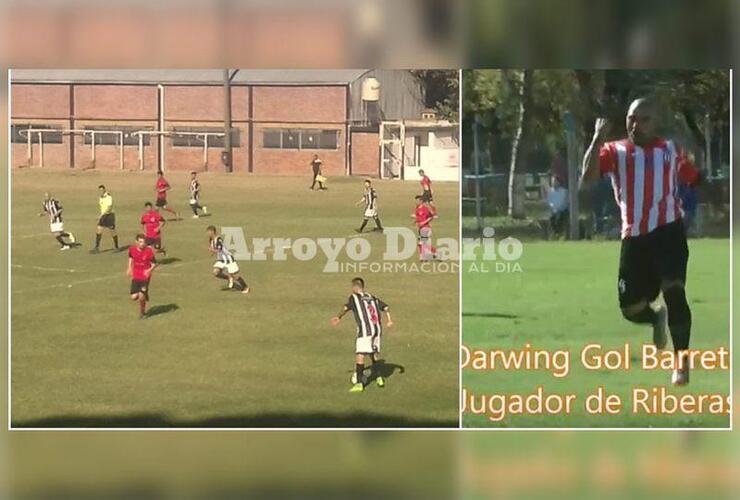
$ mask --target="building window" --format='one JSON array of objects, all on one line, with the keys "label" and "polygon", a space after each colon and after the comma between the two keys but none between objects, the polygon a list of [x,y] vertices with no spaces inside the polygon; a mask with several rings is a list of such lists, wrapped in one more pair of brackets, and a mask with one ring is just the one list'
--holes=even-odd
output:
[{"label": "building window", "polygon": [[[60,126],[31,124],[11,124],[11,143],[19,143],[28,144],[28,133],[20,133],[23,131],[31,129],[36,130],[58,130],[58,132],[46,132],[42,133],[43,137],[43,143],[48,144],[63,144],[63,136]],[[32,144],[39,144],[39,134],[35,132],[30,132]]]},{"label": "building window", "polygon": [[263,147],[269,149],[289,149],[312,150],[324,149],[327,150],[334,150],[338,149],[338,142],[339,130],[333,130],[309,129],[302,130],[288,129],[265,129],[263,132]]},{"label": "building window", "polygon": [[[84,130],[107,132],[105,131],[123,132],[123,144],[126,146],[138,146],[139,142],[139,137],[130,134],[139,131],[146,131],[153,130],[153,127],[122,126],[85,126]],[[95,134],[95,145],[108,145],[119,146],[119,134],[114,134],[104,133],[102,134]],[[151,135],[147,134],[143,134],[143,146],[150,146]],[[84,134],[84,144],[89,146],[92,142],[92,134]]]},{"label": "building window", "polygon": [[[175,134],[179,132],[187,132],[187,135],[172,135],[172,147],[197,147],[202,148],[206,138],[202,135],[190,135],[193,133],[203,134],[208,133],[223,133],[224,127],[174,127],[170,130]],[[224,136],[208,136],[208,148],[224,148]],[[237,128],[232,128],[231,135],[231,141],[232,147],[240,147],[240,130]]]}]

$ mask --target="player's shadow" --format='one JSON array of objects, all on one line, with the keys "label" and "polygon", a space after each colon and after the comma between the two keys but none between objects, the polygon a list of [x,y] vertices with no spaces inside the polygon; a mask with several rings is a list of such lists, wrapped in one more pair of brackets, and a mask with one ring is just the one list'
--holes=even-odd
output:
[{"label": "player's shadow", "polygon": [[147,312],[147,317],[151,317],[163,314],[174,311],[179,309],[179,305],[172,303],[167,304],[152,306]]},{"label": "player's shadow", "polygon": [[376,362],[376,365],[370,371],[370,375],[367,380],[368,384],[373,383],[378,376],[389,379],[396,373],[401,374],[405,373],[405,367],[401,365],[386,362],[385,360],[380,360]]},{"label": "player's shadow", "polygon": [[463,312],[462,315],[464,317],[490,318],[509,319],[517,319],[521,316],[512,314],[502,313],[487,313],[483,312],[477,313]]},{"label": "player's shadow", "polygon": [[181,261],[182,259],[174,257],[164,257],[166,258],[158,259],[159,264],[164,265],[165,265]]}]

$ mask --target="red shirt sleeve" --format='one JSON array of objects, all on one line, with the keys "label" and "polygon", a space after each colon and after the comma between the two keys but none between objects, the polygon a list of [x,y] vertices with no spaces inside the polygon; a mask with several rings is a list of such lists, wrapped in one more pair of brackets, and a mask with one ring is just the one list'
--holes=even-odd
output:
[{"label": "red shirt sleeve", "polygon": [[677,148],[677,175],[679,182],[690,186],[694,186],[699,183],[700,177],[700,173],[698,169],[681,148]]},{"label": "red shirt sleeve", "polygon": [[610,173],[616,171],[616,153],[611,143],[606,143],[600,148],[599,153],[599,168],[601,175],[605,175]]},{"label": "red shirt sleeve", "polygon": [[129,246],[128,252],[128,256],[131,258],[133,258],[132,248],[130,247]]}]

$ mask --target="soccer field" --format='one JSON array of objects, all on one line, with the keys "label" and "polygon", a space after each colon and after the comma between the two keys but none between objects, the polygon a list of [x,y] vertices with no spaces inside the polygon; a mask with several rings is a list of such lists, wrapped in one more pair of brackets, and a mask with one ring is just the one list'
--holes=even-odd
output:
[{"label": "soccer field", "polygon": [[[489,273],[470,272],[470,262],[463,263],[463,342],[471,349],[521,349],[528,341],[533,348],[550,350],[565,349],[571,351],[571,372],[566,378],[554,378],[549,371],[483,371],[463,370],[463,385],[470,394],[532,394],[540,384],[546,393],[575,394],[578,402],[570,415],[511,415],[498,422],[493,422],[485,415],[464,414],[463,426],[475,427],[729,427],[729,417],[720,415],[659,415],[631,414],[631,388],[666,386],[670,393],[728,394],[730,379],[729,371],[693,371],[690,385],[680,389],[670,387],[670,372],[642,370],[639,366],[640,345],[651,342],[651,329],[627,322],[621,317],[616,292],[616,278],[619,255],[619,242],[525,242],[523,254],[519,261],[521,272],[494,272],[493,263],[488,264]],[[704,349],[729,348],[729,244],[727,239],[689,239],[690,254],[687,287],[687,296],[693,315],[692,348]],[[580,350],[589,343],[598,343],[609,349],[622,348],[625,343],[630,343],[632,367],[629,371],[609,370],[588,371],[580,363]],[[581,403],[602,384],[609,393],[620,394],[625,407],[617,416],[587,415]]]},{"label": "soccer field", "polygon": [[[363,273],[369,291],[389,303],[395,326],[384,332],[382,357],[386,360],[387,385],[381,389],[372,384],[361,394],[348,394],[354,362],[354,322],[350,313],[336,329],[328,323],[346,301],[353,272],[322,273],[325,260],[240,261],[242,273],[253,292],[247,295],[220,290],[224,282],[211,276],[213,259],[207,251],[207,225],[243,227],[246,238],[354,237],[363,211],[353,205],[362,195],[362,178],[329,179],[328,192],[309,192],[310,178],[201,174],[202,201],[213,215],[195,220],[187,204],[188,173],[169,173],[170,203],[184,219],[166,224],[162,239],[169,254],[151,279],[151,318],[139,321],[137,305],[130,300],[126,252],[90,255],[98,213],[97,186],[105,183],[113,197],[121,245],[132,243],[145,201],[154,201],[154,172],[41,171],[37,169],[12,172],[11,339],[11,405],[13,426],[94,427],[98,426],[189,427],[344,427],[457,426],[458,416],[458,276],[456,272]],[[381,219],[386,227],[412,227],[413,197],[420,189],[417,182],[377,181]],[[456,238],[458,229],[458,184],[436,183],[434,196],[441,216],[435,223],[435,236]],[[63,204],[65,229],[74,233],[82,247],[62,252],[49,231],[48,217],[39,217],[43,192],[48,190]],[[379,261],[385,246],[381,233],[362,235],[373,244],[371,260]],[[111,248],[111,238],[104,233],[101,249]]]}]

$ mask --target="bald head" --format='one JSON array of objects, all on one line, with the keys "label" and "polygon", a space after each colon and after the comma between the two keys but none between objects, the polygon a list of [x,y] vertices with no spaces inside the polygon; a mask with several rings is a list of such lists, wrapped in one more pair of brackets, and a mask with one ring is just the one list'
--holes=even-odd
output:
[{"label": "bald head", "polygon": [[656,106],[654,101],[648,98],[640,98],[634,100],[629,107],[626,118],[626,129],[630,141],[640,146],[644,146],[654,141],[656,134]]}]

